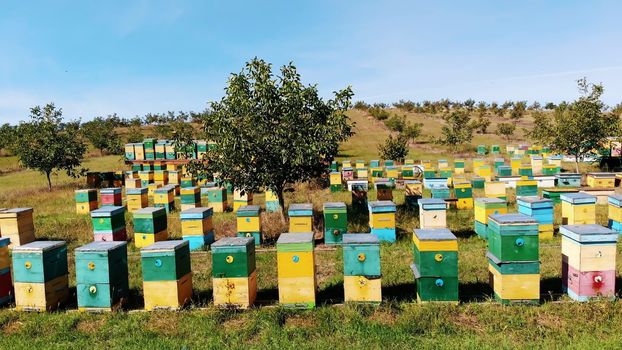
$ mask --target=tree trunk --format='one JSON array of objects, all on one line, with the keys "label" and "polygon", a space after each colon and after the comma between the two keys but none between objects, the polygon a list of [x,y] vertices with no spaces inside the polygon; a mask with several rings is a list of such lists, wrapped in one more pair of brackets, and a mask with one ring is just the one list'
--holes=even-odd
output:
[{"label": "tree trunk", "polygon": [[50,175],[51,175],[50,172],[46,172],[46,174],[48,185],[48,190],[51,191],[52,189],[52,187]]},{"label": "tree trunk", "polygon": [[578,155],[575,155],[575,165],[576,173],[579,173],[579,162]]},{"label": "tree trunk", "polygon": [[277,194],[279,201],[280,206],[283,212],[285,210],[285,206],[284,199],[283,190],[282,188],[277,191]]}]

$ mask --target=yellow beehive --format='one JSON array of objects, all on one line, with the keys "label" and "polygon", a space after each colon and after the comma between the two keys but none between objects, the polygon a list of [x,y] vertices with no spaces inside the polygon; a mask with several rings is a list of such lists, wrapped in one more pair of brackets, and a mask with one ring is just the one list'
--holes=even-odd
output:
[{"label": "yellow beehive", "polygon": [[399,178],[399,172],[398,167],[387,167],[389,168],[385,168],[386,178],[391,178],[395,179]]},{"label": "yellow beehive", "polygon": [[15,299],[16,303],[15,307],[17,311],[28,310],[32,310],[43,311],[56,309],[59,305],[64,303],[67,299],[69,294],[68,285],[68,275],[62,275],[48,282],[42,283],[20,282],[15,282],[14,287]]},{"label": "yellow beehive", "polygon": [[163,186],[167,184],[168,184],[168,172],[163,170],[159,170],[161,171],[154,171],[154,183],[159,184]]},{"label": "yellow beehive", "polygon": [[142,186],[141,179],[139,178],[127,178],[126,176],[125,181],[125,187],[128,188],[141,188]]},{"label": "yellow beehive", "polygon": [[315,273],[314,239],[312,231],[305,233],[282,233],[277,241],[277,269],[279,297],[280,304],[288,306],[307,307],[315,307],[316,278]]},{"label": "yellow beehive", "polygon": [[538,229],[539,227],[539,239],[542,240],[549,240],[553,239],[554,235],[554,225],[552,224],[539,224]]},{"label": "yellow beehive", "polygon": [[596,224],[596,197],[581,193],[567,193],[560,196],[562,204],[562,225],[571,225],[592,224]]},{"label": "yellow beehive", "polygon": [[167,229],[162,231],[155,234],[139,233],[134,235],[134,243],[137,248],[141,248],[146,247],[155,243],[156,242],[164,241],[168,240],[168,233]]},{"label": "yellow beehive", "polygon": [[162,187],[162,186],[163,185],[159,184],[152,183],[147,186],[148,190],[148,197],[154,197],[155,190]]},{"label": "yellow beehive", "polygon": [[458,198],[456,202],[456,208],[461,210],[462,209],[472,209],[474,204],[474,199],[472,198]]},{"label": "yellow beehive", "polygon": [[141,181],[142,185],[141,187],[146,187],[148,184],[153,183],[154,177],[154,173],[151,171],[143,171],[139,172],[139,177]]},{"label": "yellow beehive", "polygon": [[588,173],[587,176],[587,183],[588,187],[593,188],[615,188],[615,177],[616,177],[614,173]]},{"label": "yellow beehive", "polygon": [[476,168],[476,175],[483,178],[487,181],[491,181],[492,177],[492,168],[488,165],[483,165]]},{"label": "yellow beehive", "polygon": [[344,276],[344,300],[347,302],[353,301],[358,302],[377,302],[382,300],[381,283],[381,278],[368,278],[364,276]]},{"label": "yellow beehive", "polygon": [[213,278],[213,290],[215,305],[228,306],[234,306],[239,309],[246,309],[253,305],[256,298],[257,286],[257,278],[256,271],[253,271],[249,277]]},{"label": "yellow beehive", "polygon": [[127,196],[127,207],[128,211],[133,212],[136,210],[144,208],[148,206],[148,196],[147,189],[143,188],[135,188],[126,190]]},{"label": "yellow beehive", "polygon": [[396,228],[395,219],[395,212],[390,212],[388,213],[374,213],[369,215],[369,226],[375,228],[381,229],[386,228]]},{"label": "yellow beehive", "polygon": [[489,273],[491,277],[490,280],[493,281],[493,288],[495,294],[504,300],[539,300],[540,296],[540,274],[502,274],[489,263]]},{"label": "yellow beehive", "polygon": [[465,163],[464,159],[455,159],[454,162],[454,174],[460,175],[465,173],[464,163]]},{"label": "yellow beehive", "polygon": [[533,175],[538,175],[542,174],[543,161],[542,157],[538,156],[532,156],[531,161],[531,166]]},{"label": "yellow beehive", "polygon": [[233,212],[237,212],[238,209],[242,206],[248,205],[252,205],[253,198],[252,194],[245,191],[243,195],[242,192],[243,191],[235,189],[233,196],[234,201],[233,206]]},{"label": "yellow beehive", "polygon": [[[166,170],[170,172],[173,171],[178,171],[178,165],[173,163],[166,163]],[[169,175],[169,183],[170,181],[170,173]]]},{"label": "yellow beehive", "polygon": [[559,168],[563,167],[562,166],[562,159],[561,157],[558,157],[554,158],[548,158],[548,164],[551,165],[555,166]]},{"label": "yellow beehive", "polygon": [[188,273],[183,277],[178,280],[156,281],[143,281],[143,291],[145,306],[145,310],[153,310],[159,308],[179,308],[186,304],[192,297],[192,273]]},{"label": "yellow beehive", "polygon": [[10,238],[10,247],[15,247],[35,241],[35,230],[33,220],[33,208],[14,208],[12,209],[6,209],[0,212],[0,232],[1,236]]},{"label": "yellow beehive", "polygon": [[438,160],[438,166],[439,170],[444,168],[448,168],[449,166],[449,164],[447,160]]},{"label": "yellow beehive", "polygon": [[522,158],[512,158],[510,162],[513,176],[514,175],[518,175],[519,174],[519,170],[522,165]]},{"label": "yellow beehive", "polygon": [[312,232],[312,228],[313,210],[312,204],[308,203],[296,203],[290,205],[288,209],[289,223],[289,232]]},{"label": "yellow beehive", "polygon": [[497,198],[506,199],[507,197],[505,185],[505,183],[500,181],[486,181],[484,185],[485,196],[489,198]]},{"label": "yellow beehive", "polygon": [[473,159],[473,168],[475,172],[480,166],[481,166],[485,165],[485,161],[483,159],[477,158],[478,159]]},{"label": "yellow beehive", "polygon": [[139,144],[134,144],[134,150],[135,160],[143,160],[145,159],[144,146],[142,143],[137,143]]},{"label": "yellow beehive", "polygon": [[[474,219],[479,222],[484,224],[488,224],[488,216],[495,214],[508,214],[507,203],[499,202],[499,200],[483,199],[478,199],[479,204],[474,206]],[[490,202],[496,202],[491,204]]]},{"label": "yellow beehive", "polygon": [[405,195],[408,196],[415,196],[422,197],[423,191],[423,185],[422,183],[418,181],[419,182],[406,182],[405,185]]},{"label": "yellow beehive", "polygon": [[342,173],[340,172],[332,172],[330,175],[330,184],[333,185],[341,185],[342,183]]}]

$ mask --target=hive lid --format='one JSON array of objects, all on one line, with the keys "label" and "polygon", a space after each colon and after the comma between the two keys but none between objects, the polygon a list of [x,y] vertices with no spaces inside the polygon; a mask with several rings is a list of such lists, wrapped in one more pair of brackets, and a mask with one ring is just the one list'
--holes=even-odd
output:
[{"label": "hive lid", "polygon": [[560,174],[555,174],[556,177],[561,178],[567,177],[570,178],[580,178],[582,175],[579,173],[558,173]]},{"label": "hive lid", "polygon": [[79,247],[74,250],[77,252],[102,251],[109,251],[114,250],[127,245],[127,242],[121,241],[103,242],[105,241],[98,241],[96,242],[92,242],[83,246]]},{"label": "hive lid", "polygon": [[0,237],[0,247],[4,247],[9,245],[10,243],[10,238],[8,237]]},{"label": "hive lid", "polygon": [[598,178],[614,178],[615,176],[615,174],[614,173],[600,172],[592,172],[594,173],[589,173],[588,176],[590,176]]},{"label": "hive lid", "polygon": [[127,189],[126,190],[126,194],[143,194],[148,192],[148,189],[146,188],[129,188]]},{"label": "hive lid", "polygon": [[485,197],[487,198],[475,198],[475,202],[477,203],[490,204],[505,204],[506,202],[505,200],[498,198],[489,198]]},{"label": "hive lid", "polygon": [[289,209],[290,211],[295,210],[310,211],[314,208],[313,207],[311,203],[295,203],[289,205]]},{"label": "hive lid", "polygon": [[66,246],[66,241],[36,241],[30,243],[13,248],[13,253],[18,252],[44,252],[61,247]]},{"label": "hive lid", "polygon": [[389,208],[395,209],[396,206],[394,202],[390,201],[372,201],[368,203],[368,206],[372,209],[387,208],[391,209]]},{"label": "hive lid", "polygon": [[564,225],[560,226],[560,234],[580,243],[613,242],[617,242],[618,238],[618,232],[596,224],[585,224],[581,225]]},{"label": "hive lid", "polygon": [[[198,217],[202,218],[212,216],[213,211],[213,207],[194,207],[196,208],[191,208],[184,210],[180,212],[180,217],[182,218],[186,217],[191,218]],[[164,209],[162,208],[157,208],[160,209]]]},{"label": "hive lid", "polygon": [[417,180],[404,180],[403,183],[406,184],[421,184],[421,181]]},{"label": "hive lid", "polygon": [[146,247],[141,248],[141,252],[145,251],[146,252],[164,250],[172,250],[181,248],[189,245],[189,241],[183,240],[170,240],[166,241],[158,241],[153,244]]},{"label": "hive lid", "polygon": [[0,212],[0,217],[15,217],[19,215],[25,214],[33,211],[33,208],[12,208],[8,209],[5,209],[1,211]]},{"label": "hive lid", "polygon": [[372,234],[364,233],[351,233],[347,234],[343,234],[342,239],[342,245],[357,244],[379,244],[379,240],[378,237]]},{"label": "hive lid", "polygon": [[445,228],[437,228],[433,229],[413,229],[414,233],[419,240],[424,241],[430,240],[434,241],[438,241],[457,240],[457,238],[449,229]]},{"label": "hive lid", "polygon": [[595,196],[584,193],[578,192],[573,192],[571,193],[565,193],[560,195],[561,200],[564,201],[572,203],[595,203],[597,199]]},{"label": "hive lid", "polygon": [[439,205],[441,204],[446,205],[446,203],[444,199],[438,198],[419,198],[418,201],[419,205],[432,205],[436,204]]},{"label": "hive lid", "polygon": [[94,192],[97,190],[95,189],[78,189],[74,191],[77,193],[89,193]]},{"label": "hive lid", "polygon": [[543,204],[547,203],[552,205],[552,201],[550,199],[537,197],[538,196],[527,196],[525,197],[521,197],[517,199],[517,202],[520,206],[522,201],[523,202],[528,205]]},{"label": "hive lid", "polygon": [[247,246],[251,243],[254,247],[255,239],[252,237],[224,237],[211,244],[211,248],[226,247],[232,247]]},{"label": "hive lid", "polygon": [[103,194],[112,194],[121,193],[121,188],[117,187],[113,188],[106,188],[100,189],[100,193]]},{"label": "hive lid", "polygon": [[125,209],[125,207],[121,206],[105,206],[100,208],[96,209],[91,212],[91,217],[107,217],[124,213]]},{"label": "hive lid", "polygon": [[[145,207],[147,208],[142,208],[135,211],[134,212],[134,216],[139,215],[150,215],[161,214],[166,213],[166,209],[163,207]],[[195,209],[200,209],[198,208],[192,208]]]},{"label": "hive lid", "polygon": [[346,204],[342,202],[325,202],[323,205],[324,209],[344,209],[346,208]]},{"label": "hive lid", "polygon": [[261,208],[259,205],[245,205],[239,207],[236,214],[238,216],[253,216],[258,214]]},{"label": "hive lid", "polygon": [[494,221],[502,225],[518,225],[533,224],[537,224],[537,221],[533,218],[529,216],[522,214],[518,214],[493,214],[489,215],[489,219]]},{"label": "hive lid", "polygon": [[309,243],[314,242],[314,232],[304,232],[302,233],[284,233],[280,235],[277,241],[277,245],[282,244],[290,244],[305,243]]}]

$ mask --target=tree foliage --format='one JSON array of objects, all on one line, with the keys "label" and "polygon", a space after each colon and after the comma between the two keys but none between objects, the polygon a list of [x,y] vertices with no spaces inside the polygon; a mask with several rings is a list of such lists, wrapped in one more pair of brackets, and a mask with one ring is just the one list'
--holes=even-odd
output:
[{"label": "tree foliage", "polygon": [[120,154],[122,150],[121,143],[121,139],[119,135],[115,130],[115,128],[119,123],[112,117],[116,117],[116,115],[105,118],[101,117],[97,117],[90,121],[82,124],[81,131],[85,138],[92,143],[95,148],[99,150],[101,155],[103,155],[105,151],[114,154]]},{"label": "tree foliage", "polygon": [[326,174],[330,163],[337,153],[339,144],[353,134],[352,125],[345,112],[350,106],[353,93],[350,87],[334,93],[334,98],[327,101],[320,98],[316,85],[304,86],[294,64],[282,66],[278,77],[273,74],[271,64],[256,58],[246,64],[245,68],[239,73],[231,75],[223,99],[210,104],[210,113],[206,114],[204,124],[206,138],[217,141],[217,146],[208,152],[203,171],[208,176],[217,175],[218,181],[230,181],[235,188],[245,191],[256,191],[264,189],[274,190],[283,206],[283,191],[286,185],[311,179]]},{"label": "tree foliage", "polygon": [[513,123],[507,123],[503,122],[498,124],[496,129],[496,133],[501,136],[503,137],[509,142],[512,136],[513,136],[516,129],[516,125]]},{"label": "tree foliage", "polygon": [[581,96],[572,103],[561,103],[555,110],[552,116],[541,113],[534,115],[534,127],[531,137],[540,144],[548,145],[556,151],[574,156],[576,161],[575,166],[578,173],[578,162],[585,156],[592,154],[604,145],[606,138],[617,132],[619,125],[619,118],[611,113],[603,113],[604,105],[600,99],[604,90],[602,85],[589,83],[583,78],[577,81],[578,86]]},{"label": "tree foliage", "polygon": [[181,121],[175,121],[170,124],[171,128],[171,139],[177,153],[182,159],[189,159],[193,158],[195,143],[194,145],[195,134],[196,134],[195,130],[191,124]]},{"label": "tree foliage", "polygon": [[526,111],[527,107],[527,102],[525,101],[518,101],[514,103],[512,108],[510,112],[510,118],[514,120],[520,120],[524,115]]},{"label": "tree foliage", "polygon": [[0,126],[0,151],[4,150],[5,151],[10,151],[12,148],[15,135],[15,132],[16,128],[7,123],[6,123]]},{"label": "tree foliage", "polygon": [[82,175],[86,170],[81,167],[82,160],[87,147],[81,136],[79,129],[79,121],[63,123],[62,118],[62,110],[57,108],[51,103],[43,107],[38,106],[31,108],[30,120],[19,124],[16,130],[14,150],[22,165],[30,169],[36,170],[46,175],[49,190],[52,190],[51,175],[54,171],[65,171],[69,176],[76,177]]},{"label": "tree foliage", "polygon": [[403,162],[407,155],[409,151],[408,144],[408,138],[402,134],[398,134],[397,136],[389,135],[383,144],[378,145],[378,149],[379,153],[382,159],[391,159],[399,162]]},{"label": "tree foliage", "polygon": [[442,128],[442,136],[437,140],[441,144],[447,145],[454,149],[461,145],[471,141],[472,138],[473,128],[470,122],[470,116],[466,111],[453,111],[444,116],[445,125]]}]

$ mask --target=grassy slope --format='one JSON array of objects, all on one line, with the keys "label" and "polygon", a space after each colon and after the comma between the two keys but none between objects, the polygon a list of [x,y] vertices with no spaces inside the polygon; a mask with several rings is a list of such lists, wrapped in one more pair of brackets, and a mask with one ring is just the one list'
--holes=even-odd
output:
[{"label": "grassy slope", "polygon": [[[206,309],[178,312],[126,312],[108,315],[90,315],[71,311],[48,314],[18,313],[5,308],[0,311],[0,348],[23,348],[35,346],[81,347],[88,346],[100,348],[106,345],[118,347],[174,347],[241,346],[283,348],[300,347],[333,347],[337,344],[368,347],[497,347],[571,346],[618,345],[622,339],[622,302],[573,303],[561,295],[559,238],[541,245],[542,275],[542,291],[547,302],[538,307],[503,307],[489,300],[484,242],[472,236],[472,211],[449,211],[449,228],[459,235],[461,296],[464,302],[457,306],[413,303],[414,285],[408,266],[411,261],[411,246],[408,235],[419,223],[413,212],[401,209],[397,212],[399,243],[382,247],[383,291],[387,303],[377,308],[362,306],[327,306],[308,311],[286,310],[273,306],[277,296],[275,252],[268,248],[258,253],[259,301],[267,306],[246,312],[222,311],[211,307],[211,262],[209,253],[193,253],[195,305]],[[44,176],[31,171],[19,170],[0,175],[0,207],[31,206],[35,208],[35,222],[39,239],[66,239],[70,245],[70,286],[74,285],[72,250],[91,240],[90,218],[74,214],[73,189],[84,184],[84,179],[75,180],[60,174],[54,179],[56,186],[53,192],[46,192]],[[342,301],[342,261],[340,248],[317,251],[320,303],[330,305]],[[388,134],[378,123],[368,121],[365,115],[356,111],[351,115],[357,123],[357,135],[342,147],[342,156],[354,159],[376,159],[375,145]],[[334,194],[302,184],[287,199],[294,202],[310,201],[320,210],[322,202],[332,199],[350,203],[349,193]],[[132,293],[128,309],[138,311],[142,307],[140,262],[137,250],[130,244],[130,285]],[[418,144],[411,154],[413,158],[451,158],[446,151],[430,144]],[[122,167],[117,157],[90,158],[86,166],[93,170],[110,170]],[[215,217],[217,236],[231,234],[235,228],[232,214],[220,214]],[[350,232],[367,230],[367,214],[350,212]],[[264,218],[264,227],[268,236],[284,231],[284,224],[274,218]],[[176,214],[169,216],[171,237],[179,237],[179,223]],[[440,128],[435,120],[426,120],[424,131],[434,135]],[[606,222],[606,207],[598,207],[598,219],[601,224]],[[16,167],[15,159],[0,158],[1,163]],[[396,191],[396,203],[403,204],[403,196]],[[256,195],[254,203],[263,204],[262,195]],[[132,235],[131,220],[128,214],[128,228]],[[315,226],[322,222],[318,215]]]}]

